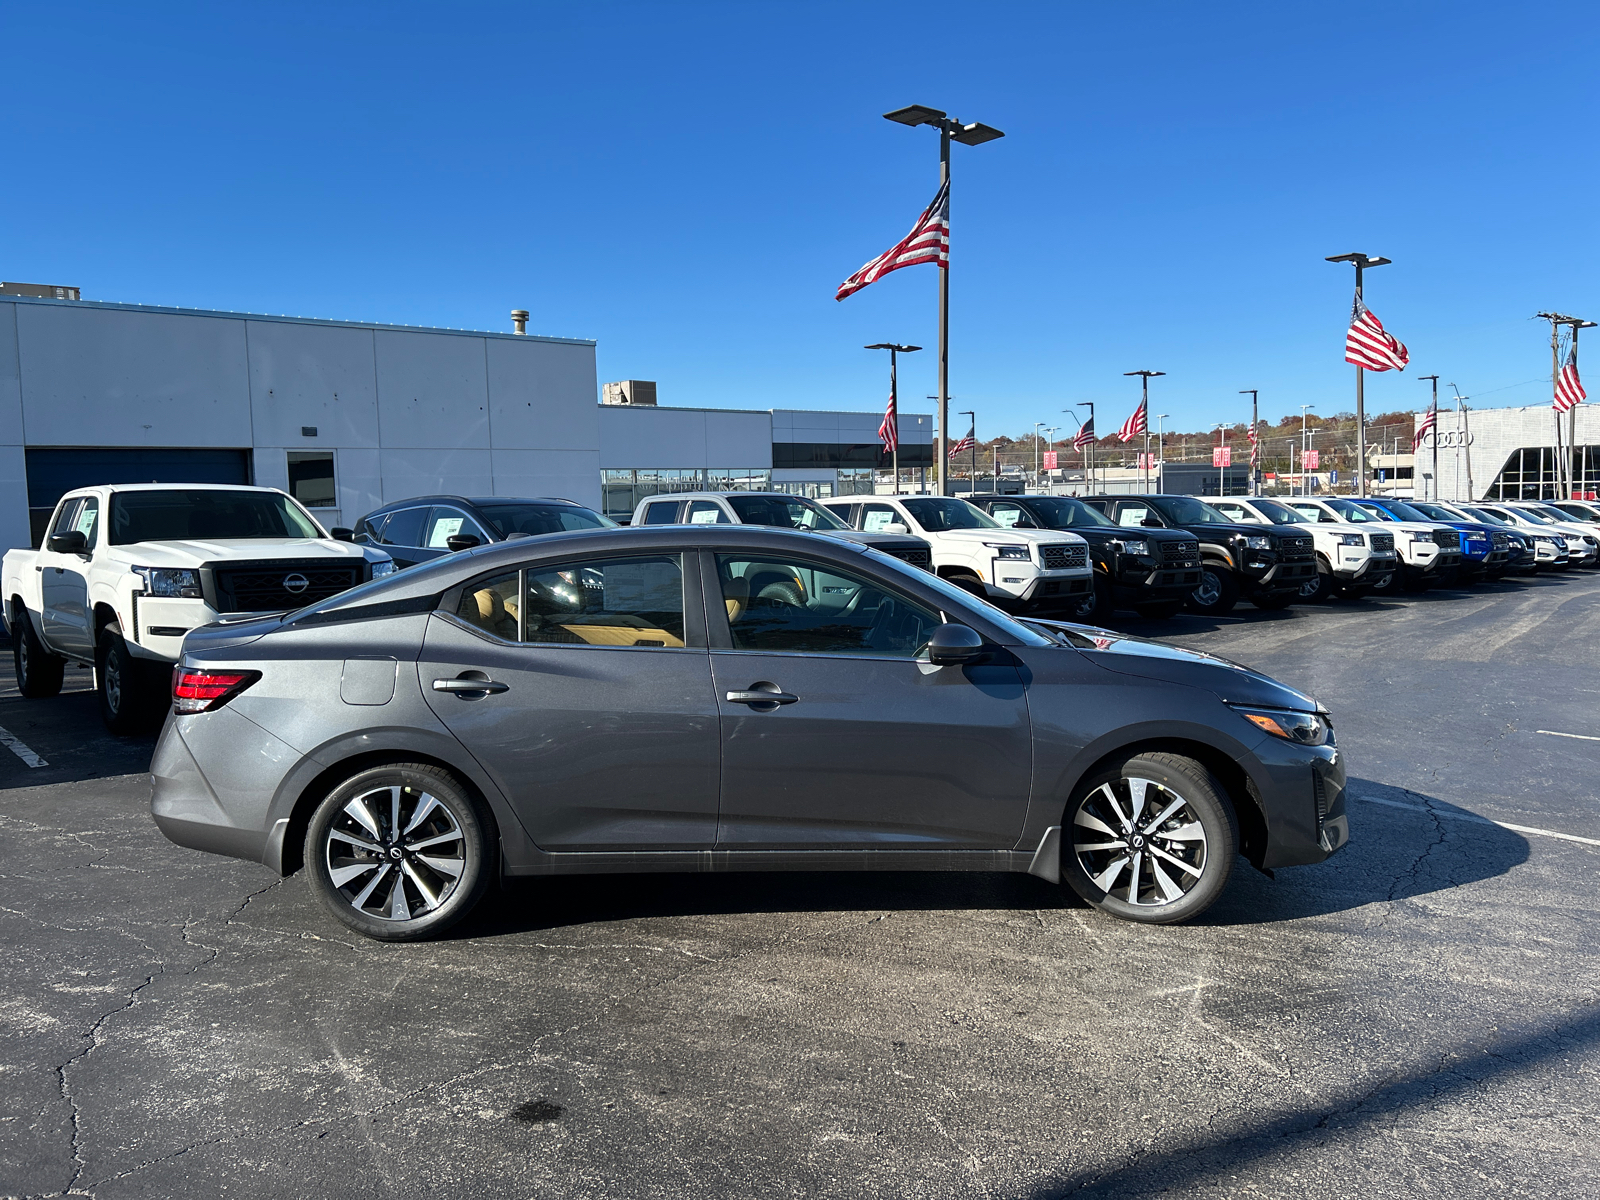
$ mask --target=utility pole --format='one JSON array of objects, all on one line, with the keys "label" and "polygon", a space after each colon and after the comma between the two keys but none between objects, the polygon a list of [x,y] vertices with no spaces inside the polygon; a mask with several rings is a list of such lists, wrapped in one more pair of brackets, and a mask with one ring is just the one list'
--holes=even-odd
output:
[{"label": "utility pole", "polygon": [[880,343],[865,346],[864,348],[876,350],[889,350],[891,358],[891,384],[889,408],[890,420],[892,427],[892,459],[894,478],[894,494],[899,494],[900,479],[898,461],[899,432],[898,427],[897,382],[897,354],[903,352],[907,353],[919,351],[922,347],[887,343]]},{"label": "utility pole", "polygon": [[1252,398],[1252,412],[1249,443],[1251,447],[1251,496],[1260,496],[1260,472],[1257,465],[1259,444],[1257,427],[1258,421],[1258,389],[1241,389],[1239,394],[1250,394]]},{"label": "utility pole", "polygon": [[[1433,425],[1430,431],[1432,440],[1433,494],[1430,498],[1437,501],[1439,497],[1438,458],[1437,394],[1439,376],[1435,374],[1430,376],[1420,376],[1418,381],[1432,381],[1432,404],[1430,410],[1433,414]],[[1415,482],[1415,452],[1414,454],[1414,484]]]},{"label": "utility pole", "polygon": [[[1308,413],[1316,405],[1302,404],[1302,427],[1301,450],[1301,483],[1302,495],[1310,496],[1309,485],[1305,466],[1306,452],[1309,448]],[[1365,496],[1364,488],[1359,494]]]},{"label": "utility pole", "polygon": [[[920,105],[913,105],[883,114],[884,118],[909,126],[931,125],[940,131],[940,181],[942,190],[950,186],[950,145],[952,140],[973,146],[1004,137],[1003,132],[981,123],[964,123],[948,117],[945,112]],[[939,274],[938,423],[935,443],[937,464],[936,495],[947,496],[948,412],[948,302],[949,295],[948,231],[947,226],[945,254]],[[946,189],[945,195],[947,214],[950,197]]]},{"label": "utility pole", "polygon": [[[1094,494],[1093,457],[1093,439],[1085,444],[1083,448],[1086,484],[1089,490],[1088,494]],[[1089,411],[1088,425],[1091,433],[1098,433],[1094,426],[1095,412],[1095,402],[1077,402],[1075,406],[1087,407]],[[1075,416],[1069,409],[1062,411]]]},{"label": "utility pole", "polygon": [[[1574,460],[1576,456],[1575,427],[1576,410],[1575,406],[1568,410],[1568,427],[1566,439],[1567,454],[1563,456],[1562,447],[1561,412],[1557,407],[1554,412],[1556,440],[1555,463],[1557,499],[1568,499],[1575,488]],[[1553,312],[1535,313],[1536,318],[1549,320],[1551,327],[1552,375],[1552,393],[1554,406],[1560,372],[1559,335],[1561,325],[1569,326],[1571,331],[1571,349],[1575,352],[1578,329],[1596,326],[1594,322]]]},{"label": "utility pole", "polygon": [[[1365,457],[1364,379],[1364,368],[1358,365],[1356,369],[1357,473],[1357,495],[1363,498],[1367,497],[1367,471]],[[1326,257],[1327,262],[1351,262],[1355,268],[1355,297],[1358,302],[1363,301],[1363,268],[1388,265],[1393,261],[1382,257],[1370,257],[1362,252]]]}]

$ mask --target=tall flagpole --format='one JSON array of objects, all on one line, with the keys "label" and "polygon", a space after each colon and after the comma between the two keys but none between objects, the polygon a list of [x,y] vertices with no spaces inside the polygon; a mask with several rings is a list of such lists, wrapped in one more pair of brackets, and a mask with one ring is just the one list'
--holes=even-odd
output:
[{"label": "tall flagpole", "polygon": [[[938,410],[936,495],[948,496],[947,464],[948,436],[948,326],[949,270],[947,250],[946,262],[939,272],[939,277]],[[950,180],[950,131],[947,123],[940,123],[940,179],[942,187],[948,187]],[[946,192],[946,205],[948,210],[950,196]]]}]

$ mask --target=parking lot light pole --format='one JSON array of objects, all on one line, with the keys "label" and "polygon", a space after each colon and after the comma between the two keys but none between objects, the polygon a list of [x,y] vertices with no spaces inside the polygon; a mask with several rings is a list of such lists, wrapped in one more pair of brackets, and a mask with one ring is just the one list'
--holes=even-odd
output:
[{"label": "parking lot light pole", "polygon": [[[1259,446],[1257,425],[1258,421],[1258,389],[1241,389],[1239,394],[1250,394],[1252,398],[1252,415],[1250,429],[1252,437],[1248,440],[1253,449],[1252,459],[1256,458],[1254,448]],[[1260,496],[1259,474],[1254,461],[1251,463],[1251,496]]]},{"label": "parking lot light pole", "polygon": [[[950,145],[953,140],[973,147],[1005,136],[1002,131],[981,123],[965,123],[947,116],[946,112],[919,105],[914,105],[882,114],[887,119],[909,126],[931,125],[940,131],[940,180],[942,189],[950,184]],[[937,482],[936,495],[947,495],[948,413],[948,318],[949,274],[947,253],[943,269],[939,271],[938,424],[936,435]],[[949,196],[946,192],[946,204],[948,212]]]},{"label": "parking lot light pole", "polygon": [[1033,437],[1035,452],[1035,470],[1034,485],[1038,485],[1041,466],[1040,454],[1039,429],[1045,427],[1046,422],[1034,422]]},{"label": "parking lot light pole", "polygon": [[1156,481],[1155,486],[1158,493],[1163,485],[1164,475],[1164,442],[1163,423],[1165,419],[1169,419],[1170,414],[1157,414],[1158,428],[1158,464],[1156,470]]},{"label": "parking lot light pole", "polygon": [[[1432,405],[1430,410],[1433,414],[1432,440],[1433,494],[1430,498],[1438,501],[1438,441],[1437,412],[1438,374],[1418,377],[1420,381],[1431,381],[1432,387]],[[1414,464],[1413,470],[1415,478],[1415,454],[1413,453]]]},{"label": "parking lot light pole", "polygon": [[[1356,411],[1357,433],[1357,496],[1364,498],[1367,494],[1367,476],[1365,456],[1364,369],[1359,364],[1356,368]],[[1363,295],[1363,272],[1365,268],[1388,265],[1393,261],[1380,256],[1374,257],[1358,252],[1349,254],[1326,257],[1327,262],[1351,262],[1355,268],[1355,299],[1361,302]]]},{"label": "parking lot light pole", "polygon": [[[1088,494],[1094,494],[1093,465],[1093,440],[1084,446],[1085,485],[1090,489]],[[1088,423],[1092,433],[1097,433],[1093,426],[1095,402],[1077,402],[1074,407],[1087,407],[1089,411]],[[1070,409],[1062,411],[1070,413]]]},{"label": "parking lot light pole", "polygon": [[977,466],[977,443],[975,435],[975,411],[969,410],[962,410],[958,415],[967,415],[972,418],[971,427],[972,435],[970,451],[971,457],[969,495],[976,493]]},{"label": "parking lot light pole", "polygon": [[1309,485],[1305,467],[1306,451],[1309,447],[1308,432],[1308,412],[1316,406],[1303,403],[1302,407],[1301,469],[1301,485],[1302,495],[1310,496]]},{"label": "parking lot light pole", "polygon": [[920,350],[919,346],[884,343],[866,345],[864,348],[872,350],[889,350],[891,359],[891,376],[890,407],[893,413],[893,442],[892,459],[894,478],[894,494],[899,495],[900,480],[898,462],[899,431],[898,426],[897,382],[897,354],[916,352]]}]

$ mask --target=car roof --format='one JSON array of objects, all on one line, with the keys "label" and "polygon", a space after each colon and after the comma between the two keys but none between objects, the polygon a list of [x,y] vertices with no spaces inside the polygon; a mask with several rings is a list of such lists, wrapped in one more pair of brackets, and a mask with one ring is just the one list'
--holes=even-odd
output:
[{"label": "car roof", "polygon": [[142,483],[96,485],[74,489],[69,494],[80,494],[103,489],[120,492],[192,490],[246,491],[282,495],[287,494],[280,489],[258,485],[172,482],[150,482]]},{"label": "car roof", "polygon": [[563,498],[549,497],[523,497],[505,496],[471,497],[456,495],[428,495],[412,497],[389,502],[373,510],[374,514],[397,508],[439,503],[473,507],[512,503],[532,503],[583,508],[588,507]]},{"label": "car roof", "polygon": [[731,499],[739,497],[779,498],[804,500],[809,498],[794,493],[777,490],[762,490],[758,491],[733,489],[724,491],[701,491],[661,494],[645,497],[639,504],[655,502],[705,498]]}]

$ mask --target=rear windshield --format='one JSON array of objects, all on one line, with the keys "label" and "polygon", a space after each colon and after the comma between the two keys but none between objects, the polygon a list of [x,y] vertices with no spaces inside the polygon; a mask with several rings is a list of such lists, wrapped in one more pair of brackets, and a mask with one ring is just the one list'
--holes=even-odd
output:
[{"label": "rear windshield", "polygon": [[825,529],[830,530],[844,530],[850,528],[821,506],[805,498],[786,496],[727,496],[727,501],[742,523],[805,530]]},{"label": "rear windshield", "polygon": [[113,493],[110,506],[109,543],[121,545],[152,541],[203,539],[212,540],[267,538],[320,538],[324,535],[307,514],[287,496],[270,492],[176,489]]},{"label": "rear windshield", "polygon": [[617,527],[616,522],[596,512],[580,506],[540,504],[497,504],[476,505],[502,541],[515,533],[537,536],[567,531]]}]

